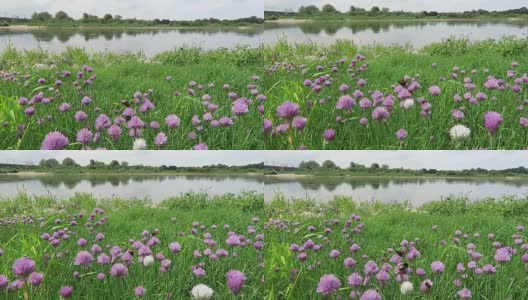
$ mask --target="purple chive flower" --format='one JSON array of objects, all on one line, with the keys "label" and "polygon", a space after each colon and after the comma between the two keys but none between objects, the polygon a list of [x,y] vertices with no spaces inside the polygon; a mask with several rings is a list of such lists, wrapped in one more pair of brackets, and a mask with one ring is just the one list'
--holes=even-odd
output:
[{"label": "purple chive flower", "polygon": [[82,144],[84,145],[89,143],[92,139],[93,135],[91,131],[89,129],[85,128],[82,128],[77,134],[77,141]]},{"label": "purple chive flower", "polygon": [[95,127],[96,131],[100,131],[104,128],[109,128],[111,125],[112,124],[110,119],[107,115],[103,114],[100,114],[96,119],[95,123]]},{"label": "purple chive flower", "polygon": [[325,130],[323,135],[325,140],[328,142],[329,142],[335,139],[336,133],[337,132],[333,129],[329,129]]},{"label": "purple chive flower", "polygon": [[402,141],[407,138],[408,134],[406,130],[402,129],[400,129],[396,132],[396,136],[398,140]]},{"label": "purple chive flower", "polygon": [[86,96],[81,99],[81,103],[83,106],[87,106],[88,105],[92,102],[91,98],[90,98]]},{"label": "purple chive flower", "polygon": [[375,290],[373,289],[369,289],[363,293],[360,298],[360,300],[380,300],[382,299],[381,295]]},{"label": "purple chive flower", "polygon": [[284,119],[289,120],[293,118],[299,114],[299,105],[295,103],[288,101],[280,105],[277,109],[277,111],[278,117]]},{"label": "purple chive flower", "polygon": [[422,282],[419,289],[420,289],[421,292],[425,294],[432,290],[433,284],[433,282],[431,280],[427,279],[423,281]]},{"label": "purple chive flower", "polygon": [[225,127],[228,127],[233,125],[233,122],[231,118],[227,117],[223,117],[219,119],[220,126],[221,125]]},{"label": "purple chive flower", "polygon": [[335,276],[331,274],[327,275],[325,275],[321,277],[317,288],[316,291],[321,294],[325,297],[333,294],[341,287],[341,283],[339,279]]},{"label": "purple chive flower", "polygon": [[519,121],[519,124],[525,127],[528,127],[528,118],[524,117],[521,117]]},{"label": "purple chive flower", "polygon": [[70,286],[65,286],[60,289],[59,293],[62,298],[70,298],[72,296],[73,292],[73,288]]},{"label": "purple chive flower", "polygon": [[271,133],[273,129],[273,125],[272,121],[268,119],[264,119],[263,122],[264,133],[268,133],[267,134]]},{"label": "purple chive flower", "polygon": [[297,116],[297,117],[294,118],[292,122],[292,127],[300,131],[302,131],[305,127],[307,123],[307,119],[306,118]]},{"label": "purple chive flower", "polygon": [[128,269],[122,264],[118,263],[114,265],[113,265],[110,270],[110,275],[117,278],[122,278],[127,276],[128,274]]},{"label": "purple chive flower", "polygon": [[388,110],[384,107],[380,107],[382,106],[375,108],[372,113],[372,119],[376,120],[381,121],[388,119],[390,116],[390,114]]},{"label": "purple chive flower", "polygon": [[77,254],[77,255],[74,262],[75,265],[86,267],[90,265],[93,261],[94,259],[92,255],[88,252],[86,251],[82,251]]},{"label": "purple chive flower", "polygon": [[74,118],[76,122],[81,122],[86,120],[87,119],[87,115],[86,113],[82,111],[79,111],[75,113]]},{"label": "purple chive flower", "polygon": [[140,298],[144,297],[146,291],[144,287],[143,286],[139,286],[134,289],[134,293],[136,297]]},{"label": "purple chive flower", "polygon": [[179,117],[173,114],[168,116],[165,119],[165,121],[167,125],[170,129],[175,129],[179,127],[181,122]]},{"label": "purple chive flower", "polygon": [[179,253],[181,249],[181,245],[179,243],[175,242],[174,242],[170,244],[169,245],[169,250],[174,254]]},{"label": "purple chive flower", "polygon": [[196,145],[192,148],[195,150],[208,150],[208,146],[207,145],[203,143],[200,143]]},{"label": "purple chive flower", "polygon": [[355,100],[350,96],[346,95],[340,97],[336,105],[336,108],[340,110],[344,110],[348,113],[356,104]]},{"label": "purple chive flower", "polygon": [[162,132],[161,132],[155,137],[154,144],[159,147],[160,147],[166,144],[168,139],[166,135]]},{"label": "purple chive flower", "polygon": [[236,270],[232,270],[232,271],[227,272],[226,276],[227,278],[227,283],[229,288],[234,295],[238,294],[244,286],[246,279],[245,275],[241,272]]},{"label": "purple chive flower", "polygon": [[501,115],[499,113],[491,111],[492,112],[487,112],[484,117],[485,125],[486,128],[490,134],[494,134],[498,129],[502,123],[503,119]]},{"label": "purple chive flower", "polygon": [[66,103],[62,103],[59,107],[59,111],[64,112],[66,112],[70,110],[71,106],[70,104]]},{"label": "purple chive flower", "polygon": [[9,285],[9,281],[7,277],[3,275],[0,274],[0,291],[7,289]]},{"label": "purple chive flower", "polygon": [[430,95],[434,97],[439,96],[441,92],[441,90],[438,86],[434,85],[430,87],[429,90]]},{"label": "purple chive flower", "polygon": [[445,267],[443,263],[439,261],[435,261],[431,264],[431,268],[433,272],[433,273],[438,274],[436,275],[443,273],[445,269]]},{"label": "purple chive flower", "polygon": [[41,146],[41,150],[61,150],[66,148],[69,144],[68,138],[61,133],[59,132],[49,132],[45,137],[43,141]]},{"label": "purple chive flower", "polygon": [[472,298],[472,296],[471,291],[466,288],[465,288],[461,290],[457,292],[457,293],[460,298],[460,299],[467,300]]},{"label": "purple chive flower", "polygon": [[[34,272],[29,275],[29,279],[28,280],[31,285],[35,287],[36,287],[40,286],[42,282],[44,277],[42,273]],[[1,287],[0,289],[1,291]]]}]

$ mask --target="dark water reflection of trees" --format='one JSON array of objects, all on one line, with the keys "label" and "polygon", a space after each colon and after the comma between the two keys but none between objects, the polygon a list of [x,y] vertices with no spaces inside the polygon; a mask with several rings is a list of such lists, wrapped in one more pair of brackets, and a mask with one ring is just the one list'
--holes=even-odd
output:
[{"label": "dark water reflection of trees", "polygon": [[308,191],[316,191],[322,188],[330,192],[335,191],[340,185],[348,186],[353,190],[364,188],[370,188],[374,190],[386,189],[394,185],[414,185],[418,187],[428,184],[463,184],[477,187],[490,184],[501,184],[507,186],[518,188],[528,185],[528,180],[481,179],[479,178],[475,179],[453,178],[442,179],[436,178],[376,178],[368,177],[364,178],[358,177],[323,177],[287,178],[270,176],[265,178],[265,185],[285,184],[284,183],[298,184],[304,189]]},{"label": "dark water reflection of trees", "polygon": [[523,29],[528,26],[528,22],[524,21],[515,21],[511,22],[503,20],[472,20],[474,21],[462,20],[434,21],[389,21],[378,20],[374,21],[356,22],[346,21],[336,22],[332,21],[326,22],[312,22],[292,24],[265,23],[265,29],[277,29],[275,30],[298,28],[305,34],[312,34],[316,35],[324,33],[328,35],[335,35],[340,29],[348,29],[353,34],[370,30],[374,33],[386,32],[393,28],[400,29],[419,30],[427,26],[442,26],[453,27],[462,26],[466,27],[469,26],[479,28],[491,25],[506,25],[514,29]]},{"label": "dark water reflection of trees", "polygon": [[243,29],[235,28],[227,28],[222,28],[61,28],[33,29],[25,31],[17,30],[0,30],[0,36],[24,35],[31,34],[36,40],[44,42],[49,42],[56,39],[63,43],[68,43],[74,36],[80,36],[84,41],[88,41],[100,38],[110,41],[119,40],[129,37],[147,36],[154,36],[164,34],[177,33],[181,35],[199,34],[206,35],[224,34],[228,33],[245,37],[254,37],[259,35],[262,30],[258,28]]},{"label": "dark water reflection of trees", "polygon": [[232,181],[264,183],[262,178],[257,176],[220,175],[209,176],[205,175],[101,175],[47,175],[31,177],[6,176],[0,177],[0,181],[5,182],[12,182],[14,183],[28,181],[39,181],[44,187],[51,188],[57,188],[64,187],[71,190],[76,188],[80,183],[87,182],[93,188],[109,184],[114,187],[134,185],[135,184],[154,184],[174,180],[182,180],[188,183],[191,187],[194,182],[207,181],[211,181],[219,183]]}]

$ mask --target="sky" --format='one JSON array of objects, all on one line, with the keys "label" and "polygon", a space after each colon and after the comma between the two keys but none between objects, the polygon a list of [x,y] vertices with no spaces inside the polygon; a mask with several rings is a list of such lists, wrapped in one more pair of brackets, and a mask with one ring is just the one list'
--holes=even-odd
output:
[{"label": "sky", "polygon": [[67,157],[74,159],[79,165],[88,165],[91,159],[108,163],[113,160],[126,161],[132,165],[141,164],[150,166],[173,165],[182,167],[185,166],[200,166],[216,164],[223,164],[233,166],[239,165],[256,164],[263,162],[260,158],[260,151],[0,151],[0,163],[25,164],[29,163],[38,164],[41,159],[47,159],[54,158],[60,161]]},{"label": "sky", "polygon": [[331,160],[341,167],[348,167],[351,161],[369,166],[373,163],[386,164],[393,168],[397,168],[401,167],[413,169],[423,169],[421,168],[444,170],[459,170],[475,168],[496,169],[504,169],[522,166],[528,167],[528,151],[300,151],[287,153],[279,151],[268,151],[264,153],[265,158],[264,162],[269,165],[288,166],[297,166],[302,161],[314,160],[321,163],[325,160]]},{"label": "sky", "polygon": [[496,10],[504,10],[526,6],[528,7],[528,0],[503,0],[499,1],[495,0],[444,0],[440,1],[432,0],[264,0],[266,10],[275,10],[282,11],[286,9],[297,11],[301,5],[314,5],[321,7],[326,4],[331,4],[343,12],[348,11],[351,5],[362,8],[369,9],[373,6],[386,7],[392,10],[417,11],[432,11],[447,12],[466,11],[475,9]]},{"label": "sky", "polygon": [[254,16],[263,17],[263,0],[0,0],[0,16],[9,16],[30,17],[34,11],[46,11],[54,13],[60,10],[64,11],[74,18],[80,18],[84,12],[97,15],[101,17],[106,13],[117,14],[125,18],[152,19],[191,20],[204,18],[231,19]]}]

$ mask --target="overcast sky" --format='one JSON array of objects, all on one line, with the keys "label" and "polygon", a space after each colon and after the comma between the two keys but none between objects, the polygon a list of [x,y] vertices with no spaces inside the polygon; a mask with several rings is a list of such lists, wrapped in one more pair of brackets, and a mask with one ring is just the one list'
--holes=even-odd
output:
[{"label": "overcast sky", "polygon": [[30,17],[33,12],[38,11],[46,11],[54,13],[60,10],[64,11],[74,18],[80,18],[84,12],[97,15],[101,17],[106,13],[117,14],[127,18],[131,18],[136,17],[142,19],[164,18],[174,20],[191,20],[203,18],[233,19],[254,16],[263,17],[263,0],[0,0],[0,16],[19,16]]},{"label": "overcast sky", "polygon": [[406,168],[417,169],[425,168],[429,169],[448,170],[458,170],[474,168],[497,169],[504,169],[522,166],[528,167],[528,151],[302,151],[292,152],[268,151],[264,153],[266,164],[292,166],[296,166],[302,161],[315,160],[321,163],[325,160],[331,160],[341,167],[348,167],[351,161],[367,165],[374,163],[386,164],[394,168],[402,167]]},{"label": "overcast sky", "polygon": [[60,161],[67,157],[71,158],[81,165],[87,165],[91,159],[99,161],[109,162],[113,160],[123,161],[127,161],[131,164],[140,164],[152,166],[170,165],[183,166],[200,166],[216,164],[235,165],[257,164],[262,162],[260,151],[0,151],[0,163],[8,163],[23,164],[30,163],[37,164],[42,159],[54,158]]},{"label": "overcast sky", "polygon": [[351,5],[358,7],[369,9],[373,6],[386,7],[392,10],[417,11],[439,11],[443,12],[464,11],[476,9],[497,10],[504,10],[528,6],[528,0],[503,0],[499,1],[495,0],[444,0],[440,1],[430,0],[264,0],[266,10],[281,10],[288,9],[296,11],[302,5],[309,5],[313,4],[321,7],[325,4],[331,4],[341,11],[348,11]]}]

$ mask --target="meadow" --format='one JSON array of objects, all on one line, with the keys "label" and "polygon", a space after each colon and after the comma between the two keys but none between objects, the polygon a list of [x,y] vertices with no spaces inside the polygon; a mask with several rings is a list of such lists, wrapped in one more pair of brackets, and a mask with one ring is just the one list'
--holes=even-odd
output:
[{"label": "meadow", "polygon": [[266,288],[269,292],[266,299],[483,299],[527,299],[526,283],[528,268],[528,247],[525,227],[527,223],[528,201],[520,198],[486,199],[476,202],[470,202],[466,199],[448,198],[412,208],[409,204],[391,204],[375,202],[357,203],[345,197],[338,197],[327,203],[319,203],[308,199],[297,199],[289,200],[279,195],[266,206],[267,221],[266,225]]},{"label": "meadow", "polygon": [[96,199],[86,194],[80,194],[68,199],[56,199],[50,196],[35,197],[22,193],[11,199],[2,198],[0,212],[0,298],[5,299],[142,299],[260,299],[263,292],[264,237],[263,230],[263,195],[248,192],[238,195],[225,195],[211,198],[201,194],[184,194],[154,206],[147,200]]},{"label": "meadow", "polygon": [[330,46],[322,46],[315,43],[291,44],[284,38],[275,45],[266,45],[264,49],[265,73],[263,84],[266,88],[267,103],[263,129],[267,133],[266,144],[267,149],[308,149],[312,150],[371,149],[397,150],[402,149],[500,149],[519,150],[528,148],[528,116],[525,107],[528,102],[527,40],[507,37],[500,40],[487,40],[476,42],[460,39],[450,39],[435,43],[418,50],[408,46],[376,46],[358,47],[350,41],[341,40]]},{"label": "meadow", "polygon": [[53,54],[43,50],[21,51],[12,46],[0,54],[0,134],[0,149],[19,150],[59,150],[104,149],[113,150],[146,149],[186,150],[262,149],[262,118],[264,97],[261,93],[262,52],[259,48],[241,47],[205,51],[198,48],[179,48],[148,58],[143,53],[127,54],[117,54],[109,53],[89,54],[86,50],[71,48],[62,53]]}]

